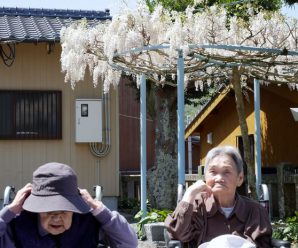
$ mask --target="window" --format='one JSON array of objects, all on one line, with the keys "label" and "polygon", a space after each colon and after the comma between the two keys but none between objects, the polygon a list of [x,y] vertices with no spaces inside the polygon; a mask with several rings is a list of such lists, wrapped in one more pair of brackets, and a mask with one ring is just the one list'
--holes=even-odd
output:
[{"label": "window", "polygon": [[61,91],[28,91],[2,90],[0,93],[0,139],[62,139],[62,128]]}]

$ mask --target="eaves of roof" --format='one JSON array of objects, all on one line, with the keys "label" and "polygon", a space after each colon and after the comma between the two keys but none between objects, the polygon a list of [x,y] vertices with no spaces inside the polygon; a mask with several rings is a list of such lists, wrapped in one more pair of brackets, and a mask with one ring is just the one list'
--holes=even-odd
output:
[{"label": "eaves of roof", "polygon": [[67,26],[72,22],[83,18],[87,19],[88,24],[91,25],[98,23],[100,21],[110,20],[112,18],[110,15],[108,10],[104,11],[93,11],[71,10],[47,9],[40,9],[8,8],[2,7],[0,10],[0,42],[60,42],[60,31],[63,26]]},{"label": "eaves of roof", "polygon": [[223,89],[219,91],[197,115],[187,127],[186,126],[185,133],[185,139],[187,139],[201,124],[208,116],[222,101],[229,93],[231,90],[232,89],[231,86],[228,86]]}]

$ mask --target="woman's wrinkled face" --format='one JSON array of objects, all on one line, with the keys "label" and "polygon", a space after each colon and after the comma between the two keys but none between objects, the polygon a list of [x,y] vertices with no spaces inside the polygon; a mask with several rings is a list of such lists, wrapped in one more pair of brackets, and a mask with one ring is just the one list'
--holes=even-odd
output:
[{"label": "woman's wrinkled face", "polygon": [[205,176],[206,180],[206,184],[212,188],[212,191],[215,196],[224,195],[234,195],[237,187],[242,185],[243,179],[243,171],[238,174],[234,160],[228,155],[220,154],[212,159],[208,165],[208,169]]},{"label": "woman's wrinkled face", "polygon": [[55,211],[53,212],[39,213],[40,221],[42,228],[46,230],[48,232],[53,235],[57,235],[62,233],[69,229],[71,227],[73,214],[72,212],[64,211]]}]

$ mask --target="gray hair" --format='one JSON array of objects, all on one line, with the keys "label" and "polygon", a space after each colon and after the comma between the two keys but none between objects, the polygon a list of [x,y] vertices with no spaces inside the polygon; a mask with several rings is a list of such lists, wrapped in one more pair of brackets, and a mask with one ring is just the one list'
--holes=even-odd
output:
[{"label": "gray hair", "polygon": [[206,157],[205,164],[204,173],[206,174],[209,164],[211,161],[211,160],[220,155],[227,155],[231,157],[235,163],[237,172],[238,172],[239,175],[242,171],[243,173],[243,161],[239,152],[235,147],[231,146],[223,146],[219,147],[216,147],[212,149],[208,152]]}]

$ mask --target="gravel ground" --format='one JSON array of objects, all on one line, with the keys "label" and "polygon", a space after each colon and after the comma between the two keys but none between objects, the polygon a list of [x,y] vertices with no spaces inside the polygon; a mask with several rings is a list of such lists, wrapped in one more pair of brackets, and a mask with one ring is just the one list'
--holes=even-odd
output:
[{"label": "gravel ground", "polygon": [[155,248],[160,247],[156,245],[158,244],[152,242],[146,241],[141,241],[139,240],[138,244],[138,248]]}]

